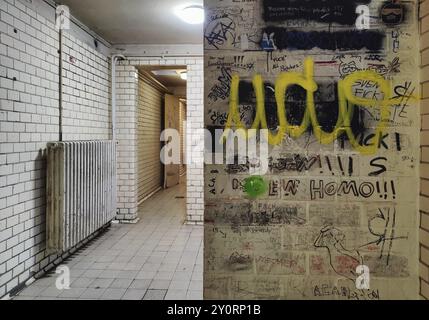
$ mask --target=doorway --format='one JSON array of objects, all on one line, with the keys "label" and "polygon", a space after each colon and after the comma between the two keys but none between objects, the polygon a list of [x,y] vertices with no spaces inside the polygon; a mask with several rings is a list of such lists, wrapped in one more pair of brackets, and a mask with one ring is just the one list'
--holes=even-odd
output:
[{"label": "doorway", "polygon": [[[186,79],[187,66],[138,66],[139,73],[137,125],[138,139],[138,200],[140,206],[159,191],[175,187],[177,199],[185,199],[186,191],[186,167],[185,163],[186,141]],[[161,151],[165,143],[160,141],[161,132],[165,129],[176,129],[179,134],[180,142],[180,164],[162,164],[160,157]],[[186,206],[186,201],[183,201],[183,206]]]}]

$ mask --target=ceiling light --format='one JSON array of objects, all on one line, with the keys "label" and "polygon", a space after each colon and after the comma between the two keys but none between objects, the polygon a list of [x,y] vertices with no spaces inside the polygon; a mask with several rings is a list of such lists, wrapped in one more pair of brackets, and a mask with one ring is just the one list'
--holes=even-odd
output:
[{"label": "ceiling light", "polygon": [[159,76],[177,76],[178,74],[179,73],[175,70],[162,69],[160,70],[153,70],[151,71],[154,75]]},{"label": "ceiling light", "polygon": [[193,5],[181,6],[175,10],[176,15],[185,22],[189,24],[202,24],[204,21],[204,10],[202,5],[199,5],[195,4]]},{"label": "ceiling light", "polygon": [[183,80],[187,80],[187,72],[181,72],[180,74],[180,78]]}]

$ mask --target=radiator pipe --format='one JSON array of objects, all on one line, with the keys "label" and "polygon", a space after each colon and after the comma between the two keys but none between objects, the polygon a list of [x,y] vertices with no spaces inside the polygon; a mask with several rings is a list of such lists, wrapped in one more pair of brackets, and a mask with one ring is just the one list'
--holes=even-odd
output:
[{"label": "radiator pipe", "polygon": [[[116,65],[117,61],[121,60],[125,60],[124,56],[120,54],[114,54],[111,58],[111,73],[112,71],[111,78],[111,101],[112,109],[111,113],[112,121],[112,142],[115,149],[117,144],[116,125]],[[117,176],[116,172],[117,168],[115,166],[115,172],[113,180],[113,186],[114,184],[113,190],[114,206],[117,211]],[[115,151],[115,163],[117,163],[117,154]]]},{"label": "radiator pipe", "polygon": [[62,28],[60,28],[59,33],[59,141],[62,142],[63,140],[63,32]]},{"label": "radiator pipe", "polygon": [[118,54],[114,54],[111,58],[111,91],[112,119],[112,139],[115,144],[116,142],[116,91],[116,65],[117,61],[124,60],[126,60],[125,59],[124,55]]}]

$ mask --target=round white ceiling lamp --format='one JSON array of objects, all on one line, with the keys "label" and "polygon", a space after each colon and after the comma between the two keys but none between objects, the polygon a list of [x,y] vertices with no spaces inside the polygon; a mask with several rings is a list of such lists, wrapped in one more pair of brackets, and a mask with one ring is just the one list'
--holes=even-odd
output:
[{"label": "round white ceiling lamp", "polygon": [[204,18],[205,18],[203,6],[198,4],[190,4],[176,8],[175,13],[180,19],[189,24],[201,24],[204,22]]}]

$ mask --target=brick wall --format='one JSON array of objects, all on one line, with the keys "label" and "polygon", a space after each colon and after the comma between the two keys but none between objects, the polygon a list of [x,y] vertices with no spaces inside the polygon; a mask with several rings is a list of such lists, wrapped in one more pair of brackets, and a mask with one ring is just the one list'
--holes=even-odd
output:
[{"label": "brick wall", "polygon": [[[49,12],[49,19],[35,10],[36,0],[31,4],[13,0],[1,0],[0,5],[0,200],[0,297],[50,265],[58,257],[46,255],[45,248],[45,150],[47,141],[57,141],[59,137],[58,117],[59,87],[58,63],[59,36],[54,23],[54,9]],[[84,43],[65,31],[64,42],[64,139],[70,140],[91,139],[109,139],[110,135],[109,108],[109,60],[89,45]]]},{"label": "brick wall", "polygon": [[420,225],[420,273],[421,293],[422,297],[429,299],[429,76],[429,0],[423,0],[420,5],[420,19],[421,41],[421,79],[422,90],[421,111],[422,119],[421,142],[421,168],[420,172],[421,182],[420,207],[421,220]]},{"label": "brick wall", "polygon": [[63,44],[64,60],[63,69],[63,115],[64,119],[63,128],[63,140],[94,140],[111,139],[110,77],[110,58],[98,52],[82,41],[65,32]]},{"label": "brick wall", "polygon": [[[197,58],[134,58],[121,62],[118,71],[124,73],[118,75],[118,86],[127,93],[122,97],[118,96],[125,113],[122,119],[118,121],[118,130],[122,129],[125,134],[134,139],[131,143],[127,140],[122,141],[127,144],[122,146],[119,140],[119,148],[126,148],[126,156],[122,157],[119,150],[118,166],[121,171],[118,183],[118,189],[124,198],[119,197],[125,219],[133,219],[137,217],[137,199],[136,192],[137,188],[136,173],[136,146],[135,142],[136,132],[136,103],[135,99],[137,87],[136,81],[137,73],[135,66],[156,65],[186,65],[188,74],[187,89],[187,159],[194,159],[193,163],[187,165],[187,224],[202,224],[204,208],[203,187],[203,150],[195,148],[201,141],[203,126],[203,57]],[[124,217],[121,212],[120,217]]]},{"label": "brick wall", "polygon": [[[233,166],[223,165],[205,165],[205,197],[204,298],[209,299],[370,299],[419,299],[419,160],[420,156],[419,69],[417,1],[401,1],[397,4],[380,0],[368,1],[370,19],[367,31],[359,32],[361,19],[352,20],[360,1],[306,1],[313,7],[300,6],[301,1],[281,1],[261,0],[237,3],[232,0],[206,0],[205,53],[205,123],[208,128],[226,127],[236,129],[242,127],[267,128],[271,131],[268,171],[255,179],[266,187],[252,188],[251,163]],[[360,290],[357,285],[359,265],[370,273],[370,290]],[[403,4],[404,19],[388,25],[382,17]],[[343,7],[334,14],[318,15],[321,11],[334,6]],[[427,250],[423,248],[420,260],[427,260]],[[395,100],[396,95],[407,97],[407,102]],[[224,25],[229,25],[227,34],[221,30]],[[347,113],[353,107],[354,117]],[[225,36],[219,42],[219,32]],[[366,98],[357,102],[356,97]]]},{"label": "brick wall", "polygon": [[138,84],[138,70],[133,66],[122,63],[116,67],[116,94],[117,112],[116,116],[117,134],[117,175],[117,198],[118,214],[117,218],[120,220],[134,220],[137,216],[138,191],[137,176],[137,128]]}]

